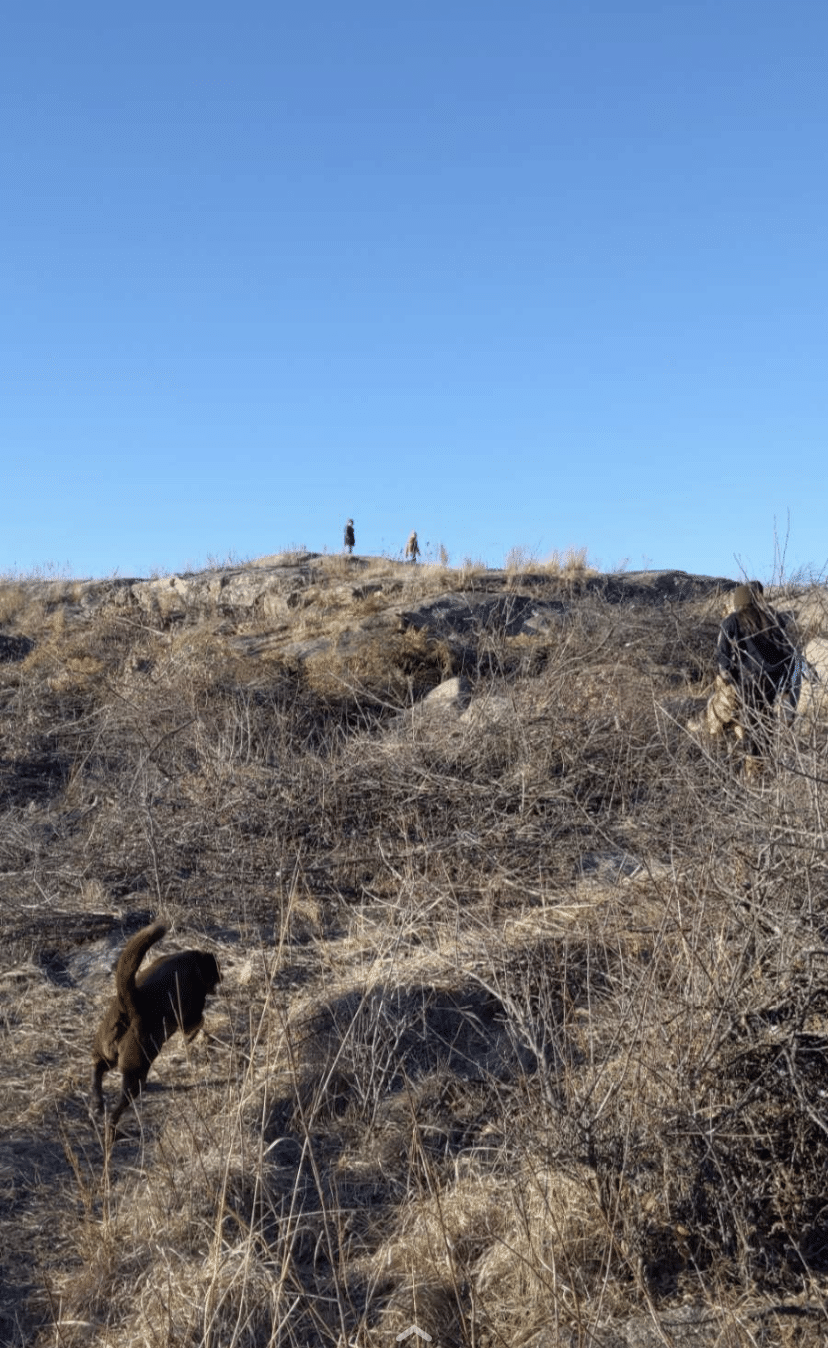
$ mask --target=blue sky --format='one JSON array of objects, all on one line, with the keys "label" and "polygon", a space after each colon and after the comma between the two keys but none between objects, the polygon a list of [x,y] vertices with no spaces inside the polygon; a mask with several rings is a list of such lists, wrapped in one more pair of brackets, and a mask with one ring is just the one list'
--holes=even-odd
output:
[{"label": "blue sky", "polygon": [[823,0],[597,0],[494,3],[490,0],[309,0],[308,4],[149,0],[139,6],[11,0],[0,18],[0,437],[4,482],[0,572],[51,564],[77,575],[139,575],[225,556],[254,557],[297,545],[337,551],[346,517],[355,518],[358,553],[396,553],[412,527],[435,549],[499,566],[514,546],[539,555],[581,545],[606,569],[621,564],[768,577],[790,521],[785,568],[822,570],[828,560],[825,471],[828,424],[828,8]]}]

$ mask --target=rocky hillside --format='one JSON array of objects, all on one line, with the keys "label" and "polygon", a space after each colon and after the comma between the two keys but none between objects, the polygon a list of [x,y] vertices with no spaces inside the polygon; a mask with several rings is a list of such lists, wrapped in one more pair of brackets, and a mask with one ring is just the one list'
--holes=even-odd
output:
[{"label": "rocky hillside", "polygon": [[[796,727],[782,728],[763,782],[746,784],[736,761],[686,731],[687,719],[704,704],[727,580],[667,572],[612,575],[444,568],[303,553],[158,580],[0,582],[0,1034],[0,1341],[16,1345],[385,1345],[415,1322],[438,1345],[823,1343],[827,1328],[828,1230],[823,1199],[828,1146],[828,1002],[823,685],[809,682]],[[110,1153],[89,1104],[90,1044],[124,939],[157,915],[174,926],[158,953],[196,945],[217,955],[225,976],[199,1039],[165,1047]],[[797,620],[811,664],[822,669],[828,610],[822,586],[802,586],[773,595]]]}]

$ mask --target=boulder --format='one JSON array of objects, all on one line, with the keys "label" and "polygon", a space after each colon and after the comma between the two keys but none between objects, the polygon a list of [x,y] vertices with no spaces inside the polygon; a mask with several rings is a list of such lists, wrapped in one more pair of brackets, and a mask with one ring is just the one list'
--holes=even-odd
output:
[{"label": "boulder", "polygon": [[435,688],[425,697],[420,705],[421,709],[427,709],[430,714],[443,714],[447,712],[460,714],[469,704],[471,696],[471,686],[467,678],[461,675],[446,680]]},{"label": "boulder", "polygon": [[799,714],[812,717],[828,714],[828,637],[815,637],[806,644],[803,651],[805,662],[805,676],[802,683],[798,707]]},{"label": "boulder", "polygon": [[702,598],[719,591],[723,594],[736,587],[738,581],[726,578],[696,575],[678,570],[650,570],[646,571],[610,573],[589,578],[583,587],[589,592],[598,592],[609,602],[626,602],[632,600],[661,604],[672,601],[684,601]]},{"label": "boulder", "polygon": [[808,667],[812,675],[816,675],[816,681],[821,683],[828,684],[828,638],[822,637],[816,637],[807,643],[803,653]]},{"label": "boulder", "polygon": [[270,620],[287,620],[290,610],[301,603],[302,591],[310,584],[311,574],[308,564],[206,571],[189,575],[176,575],[132,583],[131,597],[139,607],[167,624],[210,615],[240,616],[260,616]]},{"label": "boulder", "polygon": [[497,633],[511,637],[526,634],[535,635],[562,619],[567,606],[560,600],[539,600],[531,596],[516,594],[457,593],[449,592],[399,612],[400,628],[427,629],[434,634],[450,641],[488,632]]},{"label": "boulder", "polygon": [[460,720],[471,699],[471,685],[464,675],[460,675],[446,680],[435,688],[422,699],[396,717],[391,724],[393,729],[400,731],[415,729],[442,733]]}]

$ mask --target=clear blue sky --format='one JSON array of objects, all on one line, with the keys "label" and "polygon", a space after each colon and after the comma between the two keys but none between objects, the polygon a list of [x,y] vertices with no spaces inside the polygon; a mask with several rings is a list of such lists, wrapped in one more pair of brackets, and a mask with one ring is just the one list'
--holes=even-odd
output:
[{"label": "clear blue sky", "polygon": [[606,570],[619,562],[730,575],[743,568],[767,578],[790,515],[787,567],[823,568],[828,558],[826,471],[828,435],[828,7],[824,0],[471,0],[145,1],[140,4],[8,0],[0,29],[0,435],[3,490],[0,572],[51,563],[78,575],[139,575],[226,555],[257,556],[297,545],[338,550],[346,517],[355,517],[358,553],[396,552],[413,526],[424,543],[498,566],[515,545],[544,556],[556,547],[585,546]]}]

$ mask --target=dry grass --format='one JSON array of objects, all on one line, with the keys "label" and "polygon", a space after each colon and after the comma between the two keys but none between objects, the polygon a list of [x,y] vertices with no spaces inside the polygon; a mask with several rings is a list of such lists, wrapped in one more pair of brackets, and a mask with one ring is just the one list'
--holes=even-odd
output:
[{"label": "dry grass", "polygon": [[544,565],[546,570],[553,575],[569,578],[577,578],[598,574],[597,567],[589,561],[587,547],[569,547],[562,550],[554,549],[546,559]]},{"label": "dry grass", "polygon": [[[415,1320],[439,1346],[814,1343],[825,1341],[828,1237],[823,1178],[828,1155],[828,976],[825,934],[825,716],[820,710],[778,740],[765,782],[748,786],[735,764],[687,735],[684,715],[709,682],[717,615],[711,602],[625,608],[583,593],[555,634],[529,642],[480,635],[468,710],[450,707],[437,727],[399,716],[451,670],[451,652],[423,633],[382,631],[352,644],[371,595],[354,596],[330,558],[331,580],[296,621],[336,639],[304,664],[244,657],[210,624],[160,631],[110,610],[82,623],[45,614],[32,652],[0,667],[3,950],[0,959],[3,1088],[0,1118],[0,1338],[11,1345],[385,1345]],[[217,952],[226,977],[199,1040],[168,1045],[154,1064],[146,1097],[108,1158],[87,1109],[89,1044],[125,931],[158,912],[174,919],[181,942]],[[462,574],[421,566],[411,584],[452,589]],[[823,591],[788,594],[820,633]],[[393,584],[399,565],[381,561],[358,576]]]},{"label": "dry grass", "polygon": [[516,545],[509,549],[504,560],[504,569],[508,572],[525,572],[538,569],[538,559],[535,551],[520,545]]},{"label": "dry grass", "polygon": [[590,561],[587,547],[554,549],[542,562],[534,550],[521,546],[515,546],[510,549],[506,555],[503,568],[508,572],[520,575],[533,572],[544,572],[557,578],[569,581],[597,576],[599,572],[597,566]]},{"label": "dry grass", "polygon": [[81,591],[82,582],[66,580],[33,581],[12,579],[0,581],[0,623],[28,631],[39,631],[50,617],[63,622],[65,605],[76,603]]}]

